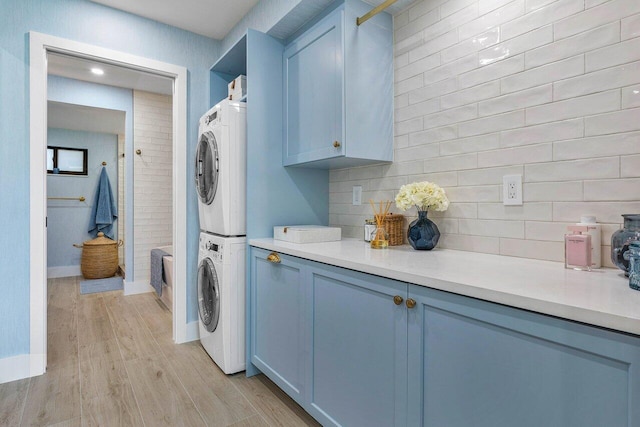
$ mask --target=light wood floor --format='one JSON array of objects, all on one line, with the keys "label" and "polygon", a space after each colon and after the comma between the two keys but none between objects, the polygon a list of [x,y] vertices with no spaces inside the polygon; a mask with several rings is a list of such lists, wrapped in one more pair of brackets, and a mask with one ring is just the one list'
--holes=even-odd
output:
[{"label": "light wood floor", "polygon": [[172,315],[152,293],[124,297],[121,291],[84,295],[79,295],[79,278],[50,279],[48,287],[48,372],[41,376],[0,385],[0,426],[201,426],[292,426],[319,425],[294,402],[263,375],[246,378],[243,373],[227,376],[215,365],[198,342],[175,345],[171,338]]}]

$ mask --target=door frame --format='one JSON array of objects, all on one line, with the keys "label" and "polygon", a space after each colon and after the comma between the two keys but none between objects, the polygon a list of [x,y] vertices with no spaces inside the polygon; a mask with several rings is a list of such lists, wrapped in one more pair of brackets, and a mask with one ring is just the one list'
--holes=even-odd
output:
[{"label": "door frame", "polygon": [[29,50],[30,152],[30,238],[30,377],[46,372],[47,349],[47,241],[46,218],[47,214],[46,191],[47,97],[47,52],[56,52],[95,60],[168,77],[174,80],[173,107],[173,217],[174,281],[182,286],[174,286],[173,313],[173,338],[176,343],[187,342],[190,337],[187,319],[186,301],[187,203],[186,197],[187,175],[187,68],[96,46],[35,32],[29,32]]}]

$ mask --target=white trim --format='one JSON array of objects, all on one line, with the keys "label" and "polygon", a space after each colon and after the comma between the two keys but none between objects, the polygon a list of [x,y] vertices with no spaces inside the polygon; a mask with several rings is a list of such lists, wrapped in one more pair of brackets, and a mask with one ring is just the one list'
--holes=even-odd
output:
[{"label": "white trim", "polygon": [[150,286],[148,282],[144,281],[128,281],[124,280],[124,295],[126,296],[130,295],[146,293],[155,292],[154,288]]},{"label": "white trim", "polygon": [[[14,356],[0,359],[0,384],[9,382],[41,374],[42,373],[34,373],[32,376],[32,357],[28,354],[24,354],[22,355]],[[39,367],[42,363],[41,359],[36,365]]]},{"label": "white trim", "polygon": [[173,314],[173,336],[176,343],[187,342],[188,332],[186,302],[186,255],[187,215],[186,211],[187,159],[187,68],[83,43],[35,32],[29,32],[30,46],[30,355],[41,355],[40,360],[32,361],[31,376],[45,373],[47,340],[46,331],[47,302],[46,263],[46,185],[45,156],[47,121],[47,87],[47,71],[46,56],[48,51],[63,53],[81,57],[98,59],[105,62],[166,76],[174,79],[173,116],[173,203],[174,221],[173,234],[174,258],[174,274],[175,290]]},{"label": "white trim", "polygon": [[187,334],[186,338],[187,338],[185,342],[195,341],[200,339],[199,332],[199,323],[200,319],[195,321],[187,323]]},{"label": "white trim", "polygon": [[53,278],[72,277],[81,275],[81,265],[72,265],[74,266],[69,266],[47,267],[47,278],[51,279]]}]

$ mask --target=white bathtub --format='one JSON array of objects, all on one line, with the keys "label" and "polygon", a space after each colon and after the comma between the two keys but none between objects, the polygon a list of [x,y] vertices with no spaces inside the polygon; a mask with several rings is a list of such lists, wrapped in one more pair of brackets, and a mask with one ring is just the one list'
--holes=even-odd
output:
[{"label": "white bathtub", "polygon": [[163,282],[162,296],[160,298],[161,300],[170,311],[172,311],[173,302],[173,276],[174,272],[173,263],[173,246],[171,245],[156,248],[167,252],[172,256],[163,256],[163,264],[166,282]]}]

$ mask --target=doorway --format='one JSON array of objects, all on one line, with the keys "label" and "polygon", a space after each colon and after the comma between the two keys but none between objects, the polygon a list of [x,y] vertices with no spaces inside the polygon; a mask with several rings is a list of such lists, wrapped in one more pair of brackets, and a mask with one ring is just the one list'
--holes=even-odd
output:
[{"label": "doorway", "polygon": [[[48,70],[47,55],[53,53],[93,60],[119,67],[146,72],[173,80],[172,135],[173,148],[172,175],[172,186],[175,190],[172,196],[173,224],[172,229],[174,260],[174,273],[173,320],[173,338],[176,343],[185,342],[196,338],[189,329],[186,316],[186,198],[186,175],[187,69],[178,66],[31,31],[29,35],[30,46],[30,260],[30,376],[36,376],[46,371],[47,295],[46,177],[47,113],[47,78]],[[125,156],[134,156],[133,140],[125,146]],[[133,224],[127,223],[125,229],[131,228],[130,236],[133,232]],[[133,189],[133,180],[128,180],[129,189]]]}]

